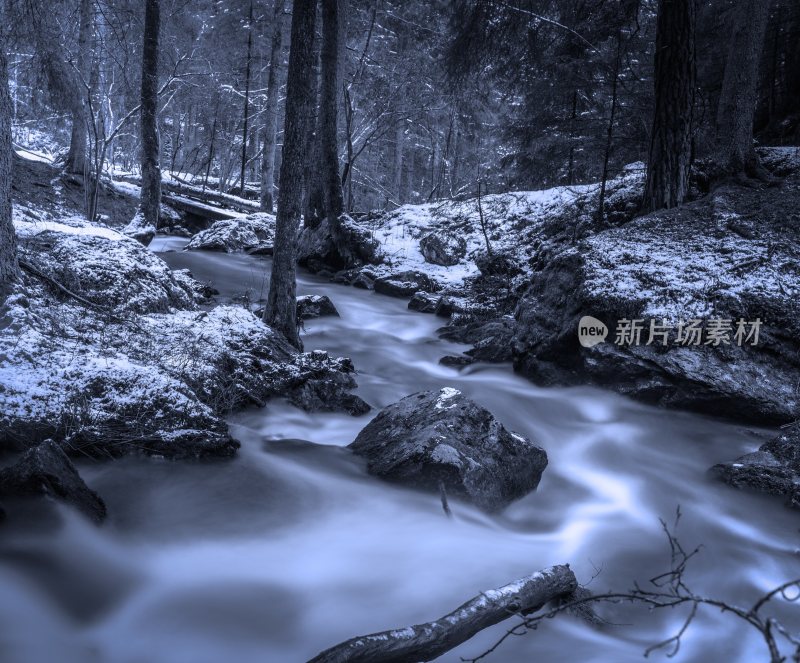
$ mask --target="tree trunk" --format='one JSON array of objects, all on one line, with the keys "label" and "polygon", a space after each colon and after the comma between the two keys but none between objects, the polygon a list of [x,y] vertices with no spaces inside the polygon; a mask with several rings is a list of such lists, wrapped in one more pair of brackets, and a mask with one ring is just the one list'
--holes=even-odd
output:
[{"label": "tree trunk", "polygon": [[560,565],[551,567],[494,590],[485,591],[436,621],[353,638],[322,652],[308,663],[351,663],[362,662],[401,663],[433,660],[463,643],[482,630],[514,616],[534,612],[553,600],[569,596],[579,587],[570,566]]},{"label": "tree trunk", "polygon": [[248,24],[248,34],[246,64],[245,79],[245,91],[243,115],[243,132],[241,162],[240,175],[240,192],[242,197],[245,197],[246,173],[248,145],[249,120],[250,100],[250,88],[252,49],[253,15],[253,0],[251,0],[249,5]]},{"label": "tree trunk", "polygon": [[398,123],[395,130],[395,155],[393,171],[393,188],[396,198],[396,202],[398,206],[402,205],[404,201],[403,190],[403,166],[404,152],[405,130],[405,123],[403,119],[402,113],[399,113]]},{"label": "tree trunk", "polygon": [[325,215],[334,229],[343,210],[343,198],[339,168],[338,131],[338,107],[341,86],[346,0],[322,0],[323,35],[321,53],[321,66],[320,119],[321,177],[324,193]]},{"label": "tree trunk", "polygon": [[306,144],[309,98],[312,93],[312,76],[314,52],[313,40],[307,38],[314,32],[316,19],[316,0],[294,0],[293,8],[282,156],[279,180],[280,194],[278,201],[273,259],[268,299],[264,314],[265,321],[288,340],[294,347],[301,348],[301,344],[296,317],[296,265],[297,239],[303,200],[303,170]]},{"label": "tree trunk", "polygon": [[753,126],[758,90],[759,65],[769,13],[769,0],[738,0],[735,6],[731,33],[716,120],[716,160],[724,175],[734,175],[742,173],[760,177],[763,173],[753,145]]},{"label": "tree trunk", "polygon": [[[12,109],[8,86],[8,72],[6,54],[5,30],[0,28],[0,305],[4,301],[18,275],[18,267],[16,257],[16,241],[12,218],[11,192],[12,184],[12,153],[11,120]],[[0,0],[0,24],[5,24],[6,0]]]},{"label": "tree trunk", "polygon": [[[610,117],[608,123],[600,190],[597,214],[597,219],[598,223],[602,224],[605,218],[604,211],[606,191],[609,171],[609,162],[613,144],[615,119],[617,104],[617,94],[619,78],[619,71],[622,46],[622,33],[618,32],[616,38],[616,53],[612,77],[612,87]],[[572,163],[570,163],[570,170],[572,170]],[[572,160],[572,153],[570,156]]]},{"label": "tree trunk", "polygon": [[305,38],[312,40],[313,57],[312,64],[311,90],[307,102],[306,114],[308,119],[305,153],[304,182],[304,225],[314,227],[319,224],[324,215],[324,189],[320,174],[321,147],[319,138],[321,133],[319,99],[320,94],[321,42],[317,37],[316,30]]},{"label": "tree trunk", "polygon": [[283,17],[285,0],[275,0],[273,19],[273,31],[271,45],[270,61],[267,85],[267,99],[265,111],[264,146],[262,161],[260,202],[261,210],[272,213],[274,208],[274,181],[275,157],[277,138],[277,123],[279,92],[280,84],[279,79],[282,51]]},{"label": "tree trunk", "polygon": [[140,206],[145,226],[158,229],[161,194],[161,174],[159,164],[159,139],[157,123],[158,101],[158,71],[160,16],[160,0],[146,0],[142,63],[141,99],[142,181]]},{"label": "tree trunk", "polygon": [[92,0],[80,0],[80,21],[78,43],[77,75],[79,79],[76,86],[77,90],[72,115],[71,141],[65,164],[65,169],[67,173],[84,175],[87,165],[88,119],[88,108],[87,97],[90,92],[88,88],[91,75],[91,40],[93,23],[92,6]]},{"label": "tree trunk", "polygon": [[219,107],[219,103],[217,101],[211,132],[209,148],[202,190],[204,191],[207,187],[210,174],[214,158],[214,145],[216,137]]},{"label": "tree trunk", "polygon": [[573,91],[572,100],[572,105],[569,124],[569,151],[568,164],[567,185],[571,186],[574,184],[575,180],[574,166],[575,162],[574,156],[575,152],[575,123],[577,116],[577,104],[578,94],[577,89]]},{"label": "tree trunk", "polygon": [[655,62],[655,107],[643,207],[646,212],[679,206],[688,194],[691,159],[692,125],[695,79],[695,11],[694,0],[659,0],[657,24]]}]

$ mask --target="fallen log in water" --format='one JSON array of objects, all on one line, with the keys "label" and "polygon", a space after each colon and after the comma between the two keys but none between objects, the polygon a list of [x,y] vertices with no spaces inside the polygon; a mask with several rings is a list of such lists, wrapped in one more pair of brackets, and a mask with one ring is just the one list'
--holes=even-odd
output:
[{"label": "fallen log in water", "polygon": [[328,649],[315,656],[309,663],[352,663],[356,662],[407,663],[432,660],[466,641],[479,632],[516,614],[526,614],[537,610],[552,600],[571,594],[579,587],[575,577],[568,565],[557,565],[535,573],[499,588],[483,592],[446,615],[435,621],[404,628],[396,629],[353,638]]}]

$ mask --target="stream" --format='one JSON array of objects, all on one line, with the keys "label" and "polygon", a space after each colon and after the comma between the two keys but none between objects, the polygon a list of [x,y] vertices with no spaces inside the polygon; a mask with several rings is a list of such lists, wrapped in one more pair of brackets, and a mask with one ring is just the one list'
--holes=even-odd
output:
[{"label": "stream", "polygon": [[[460,371],[438,365],[439,358],[467,348],[436,337],[444,319],[408,311],[407,302],[299,274],[298,294],[328,294],[342,316],[306,321],[305,347],[351,357],[358,371],[358,394],[375,408],[369,415],[307,414],[279,400],[230,416],[231,432],[243,445],[234,461],[192,463],[134,456],[107,463],[78,463],[82,476],[107,501],[109,520],[99,529],[65,509],[66,525],[56,532],[31,532],[0,544],[0,662],[222,663],[298,663],[351,636],[433,620],[481,592],[553,564],[568,563],[591,591],[626,590],[670,568],[670,552],[659,518],[673,523],[678,505],[683,513],[676,532],[685,548],[704,547],[690,565],[685,581],[697,592],[749,607],[760,594],[799,574],[798,514],[782,507],[779,499],[741,493],[705,478],[707,467],[754,449],[774,433],[642,405],[595,388],[540,388],[513,373],[510,366],[477,364]],[[386,484],[367,475],[361,462],[344,449],[379,409],[413,392],[453,386],[492,412],[507,427],[530,437],[546,449],[550,460],[538,490],[493,517],[454,499],[452,520],[445,517],[438,497]],[[677,632],[686,616],[685,608],[655,612],[612,605],[605,614],[616,624],[594,629],[568,616],[549,620],[533,632],[508,640],[485,661],[641,662],[645,648]],[[174,268],[190,268],[197,280],[213,282],[223,302],[242,295],[254,301],[264,295],[269,258],[179,251],[187,240],[159,237],[152,247]],[[703,607],[683,639],[676,661],[752,662],[769,660],[759,634],[731,616]],[[450,663],[482,653],[514,622],[490,628],[439,659]],[[797,633],[800,623],[796,604],[777,611]],[[659,651],[651,659],[667,660]]]}]

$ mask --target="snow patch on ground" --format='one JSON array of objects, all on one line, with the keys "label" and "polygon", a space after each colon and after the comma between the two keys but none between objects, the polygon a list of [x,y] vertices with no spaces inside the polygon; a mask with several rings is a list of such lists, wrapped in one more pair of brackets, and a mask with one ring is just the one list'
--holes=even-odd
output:
[{"label": "snow patch on ground", "polygon": [[642,314],[649,318],[663,318],[674,324],[680,319],[712,317],[718,300],[738,300],[744,292],[760,300],[794,298],[800,295],[800,265],[789,247],[776,247],[769,237],[743,237],[734,230],[741,225],[753,225],[753,220],[743,219],[729,209],[724,197],[714,197],[707,224],[689,235],[682,224],[654,223],[647,217],[621,228],[607,230],[588,239],[587,279],[584,287],[596,298],[616,298],[643,302]]},{"label": "snow patch on ground", "polygon": [[[461,200],[448,200],[418,205],[406,205],[386,214],[371,214],[356,221],[379,244],[384,264],[368,267],[371,277],[384,277],[403,271],[421,272],[429,276],[450,295],[465,291],[470,281],[480,273],[476,261],[487,254],[487,238],[493,254],[509,256],[527,275],[545,238],[557,235],[575,237],[586,235],[594,224],[599,184],[554,187],[546,190],[514,192],[488,195]],[[631,200],[639,197],[643,179],[642,164],[632,164],[618,177],[608,181],[606,196],[607,215],[613,224],[631,216]],[[465,239],[467,246],[466,255],[453,266],[436,265],[425,261],[419,241],[433,231]]]}]

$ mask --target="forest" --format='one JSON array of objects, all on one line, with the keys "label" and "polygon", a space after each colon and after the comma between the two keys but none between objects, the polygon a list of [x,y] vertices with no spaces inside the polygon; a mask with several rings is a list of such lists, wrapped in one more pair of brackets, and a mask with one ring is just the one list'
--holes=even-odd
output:
[{"label": "forest", "polygon": [[2,663],[117,663],[523,661],[622,663],[643,659],[736,663],[800,661],[800,2],[787,0],[0,0],[0,622]]}]

